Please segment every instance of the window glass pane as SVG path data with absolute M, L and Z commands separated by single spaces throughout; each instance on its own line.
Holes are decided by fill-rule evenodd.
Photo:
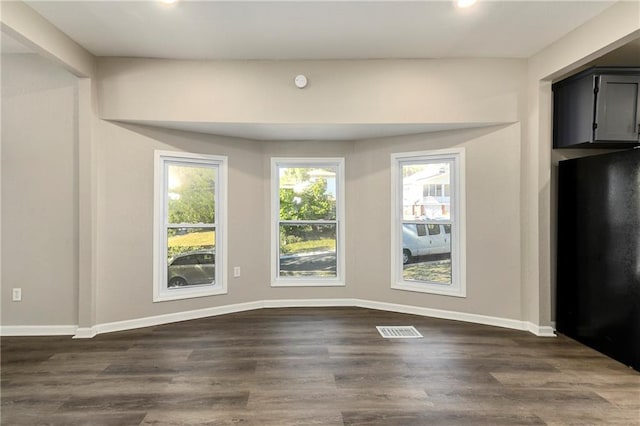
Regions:
M 215 271 L 215 228 L 169 228 L 167 231 L 168 237 L 167 241 L 168 289 L 199 285 L 210 284 L 214 283 Z
M 403 279 L 407 281 L 422 281 L 443 284 L 452 284 L 450 225 L 428 224 L 429 235 L 421 237 L 411 232 L 407 232 L 414 224 L 403 224 Z
M 440 225 L 434 224 L 428 224 L 427 227 L 428 227 L 429 235 L 431 235 L 431 236 L 440 234 L 441 228 L 440 230 Z
M 215 259 L 214 254 L 213 252 L 206 252 L 202 253 L 197 254 L 197 262 L 201 264 L 211 264 L 215 263 Z
M 279 275 L 283 277 L 302 277 L 333 278 L 337 277 L 336 236 L 336 224 L 280 224 L 279 262 Z
M 279 186 L 280 220 L 336 220 L 336 177 L 337 171 L 336 167 L 307 168 L 303 167 L 279 167 Z
M 425 236 L 426 234 L 426 228 L 424 224 L 416 224 L 415 227 L 416 227 L 416 231 L 418 236 Z
M 451 162 L 433 162 L 435 163 L 412 164 L 402 164 L 402 203 L 403 220 L 450 220 L 450 196 L 448 188 L 451 183 L 450 170 L 451 172 Z
M 182 265 L 197 264 L 198 262 L 196 256 L 194 255 L 182 254 L 184 255 L 178 256 L 176 258 L 172 263 L 172 265 Z
M 215 188 L 216 170 L 212 167 L 177 164 L 168 163 L 167 180 L 168 223 L 173 224 L 183 223 L 188 224 L 215 224 Z

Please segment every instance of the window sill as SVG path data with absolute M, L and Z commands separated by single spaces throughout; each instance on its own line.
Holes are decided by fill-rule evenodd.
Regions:
M 339 287 L 343 287 L 347 285 L 341 280 L 308 280 L 296 279 L 284 280 L 276 280 L 271 282 L 271 287 Z
M 205 289 L 201 289 L 197 290 L 191 289 L 178 290 L 169 292 L 168 291 L 157 295 L 154 295 L 153 302 L 159 302 L 179 300 L 211 296 L 227 294 L 227 289 L 220 286 L 221 287 L 213 287 Z

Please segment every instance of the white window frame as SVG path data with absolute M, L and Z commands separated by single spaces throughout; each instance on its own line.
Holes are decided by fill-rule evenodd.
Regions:
M 450 148 L 452 149 L 397 153 L 391 155 L 391 275 L 391 288 L 401 290 L 459 297 L 466 297 L 466 235 L 465 204 L 465 153 L 464 148 Z M 443 224 L 452 224 L 451 245 L 452 283 L 446 284 L 421 281 L 411 281 L 403 279 L 402 245 L 403 201 L 403 189 L 402 168 L 404 164 L 413 164 L 423 162 L 437 162 L 447 161 L 452 163 L 450 192 L 452 196 L 450 204 L 451 221 L 438 221 Z
M 154 154 L 154 202 L 153 275 L 153 302 L 160 302 L 223 294 L 227 294 L 227 234 L 226 230 L 227 210 L 227 157 L 201 154 L 156 150 Z M 168 289 L 167 274 L 167 237 L 168 221 L 167 217 L 168 177 L 166 171 L 169 164 L 175 164 L 211 167 L 217 170 L 215 197 L 215 248 L 215 275 L 214 284 L 180 288 Z M 172 224 L 172 226 L 189 227 L 203 227 L 196 224 Z
M 271 164 L 271 287 L 300 287 L 345 286 L 345 222 L 344 218 L 345 208 L 344 158 L 338 157 L 304 158 L 272 157 Z M 279 277 L 279 248 L 280 240 L 279 236 L 280 216 L 279 177 L 279 167 L 302 167 L 309 168 L 336 167 L 336 221 L 323 221 L 329 224 L 336 223 L 336 277 L 330 278 L 306 277 Z

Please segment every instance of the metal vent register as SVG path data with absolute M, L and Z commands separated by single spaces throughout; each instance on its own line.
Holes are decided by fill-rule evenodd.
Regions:
M 383 338 L 422 338 L 423 336 L 412 326 L 376 326 L 378 331 Z

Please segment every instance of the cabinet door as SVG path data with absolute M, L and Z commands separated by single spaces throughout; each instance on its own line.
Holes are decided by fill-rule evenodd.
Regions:
M 590 75 L 554 86 L 554 121 L 553 138 L 554 148 L 571 147 L 578 144 L 585 144 L 593 142 L 594 106 L 595 99 L 594 92 L 596 86 L 595 76 Z
M 608 75 L 602 75 L 600 78 L 595 111 L 595 124 L 594 137 L 595 141 L 639 142 L 640 107 L 639 102 L 640 76 Z

